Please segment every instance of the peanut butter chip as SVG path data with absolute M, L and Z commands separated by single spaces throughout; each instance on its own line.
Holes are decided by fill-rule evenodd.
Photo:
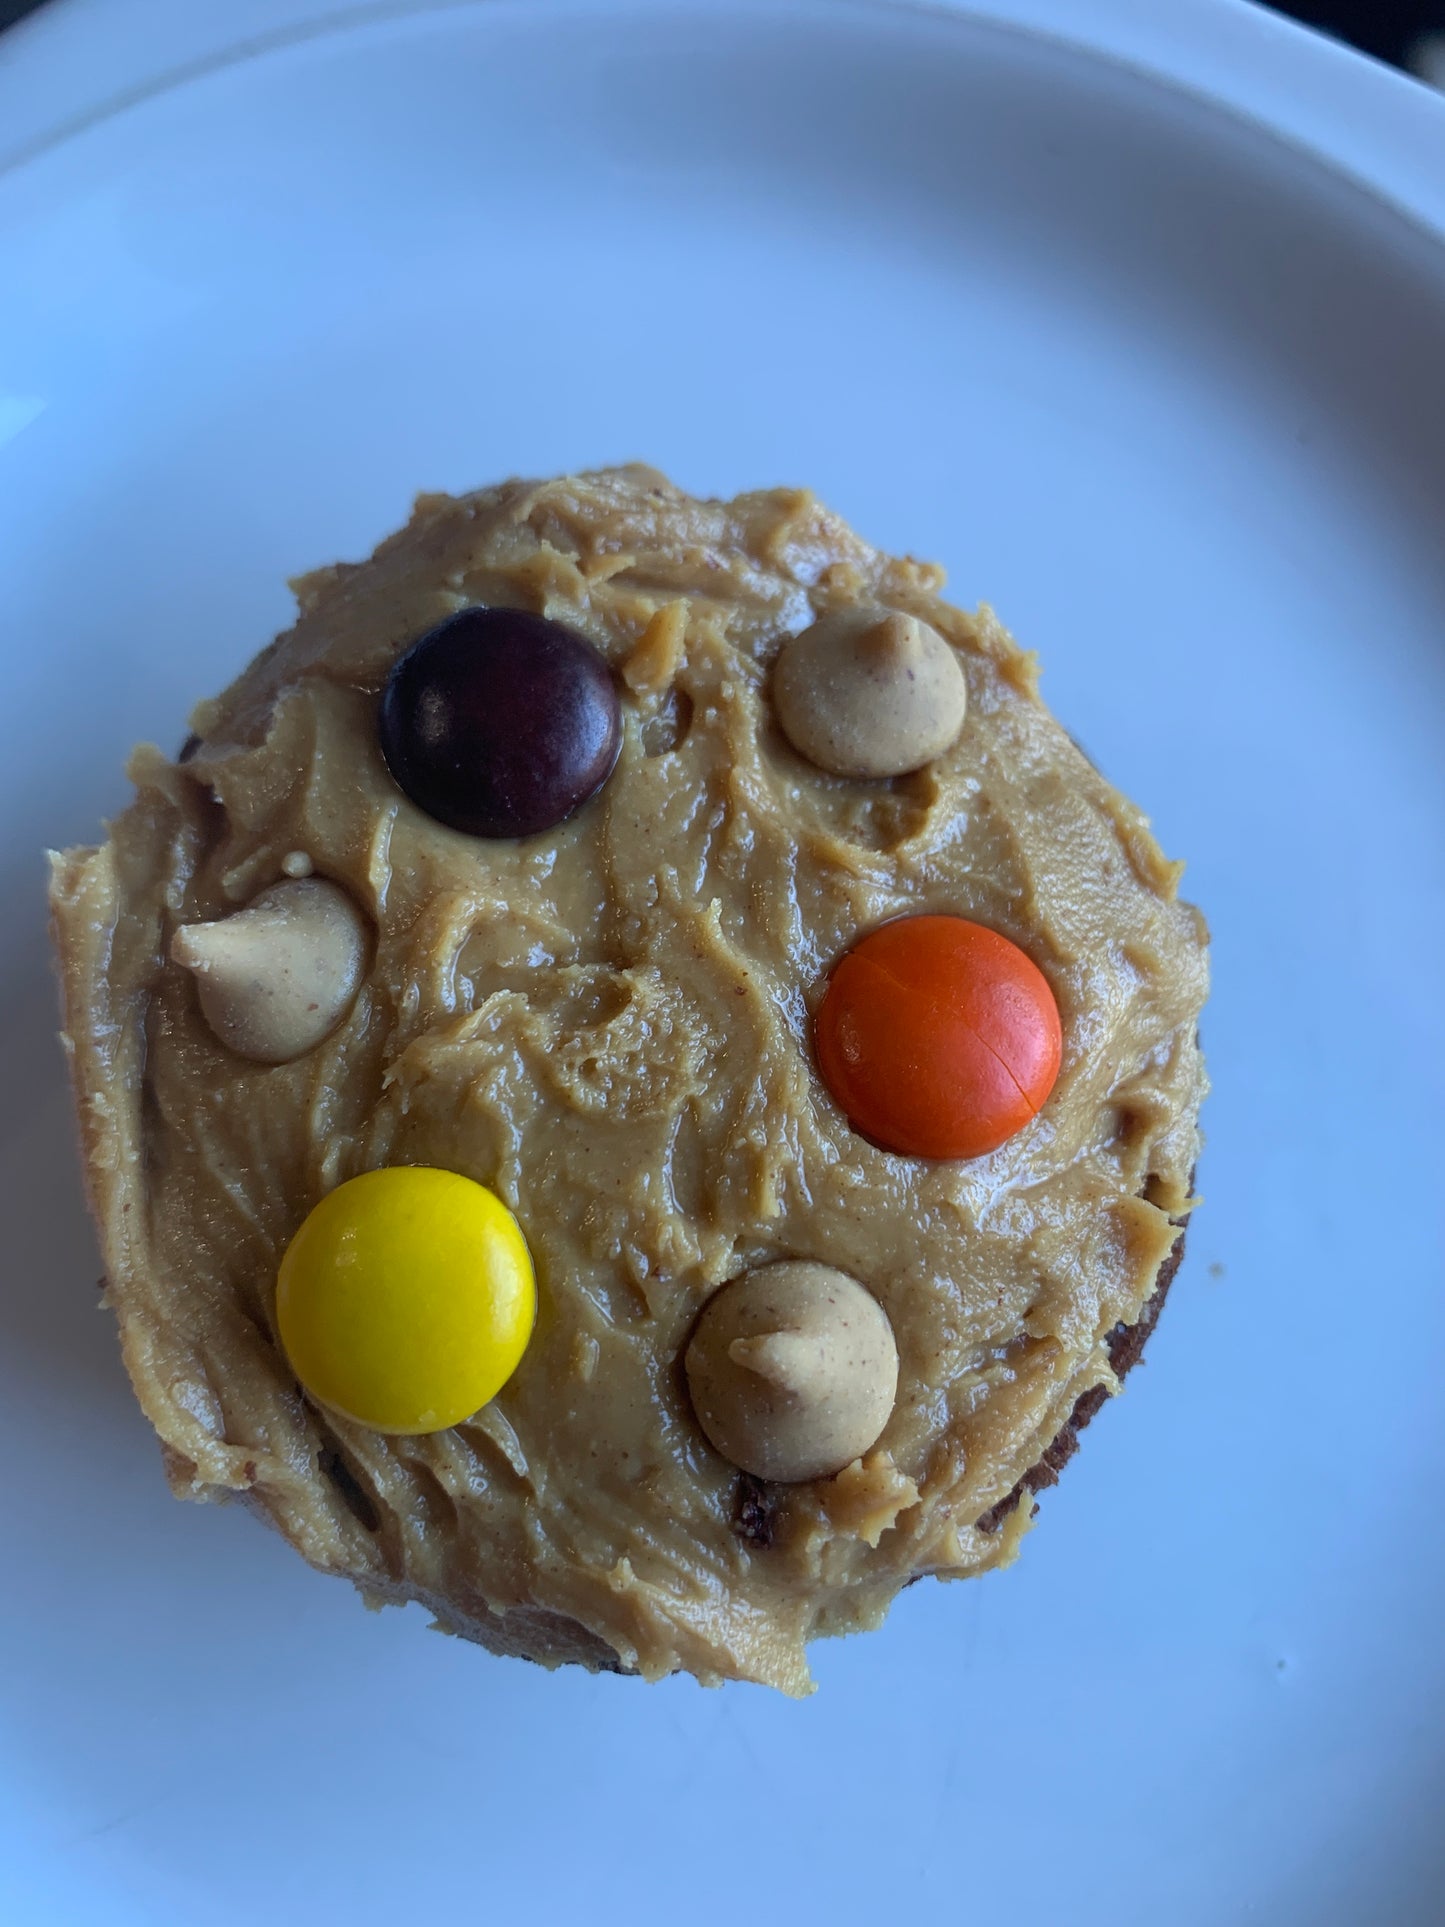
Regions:
M 774 675 L 774 706 L 782 729 L 798 752 L 831 774 L 860 778 L 880 778 L 904 774 L 924 766 L 949 748 L 959 735 L 966 713 L 966 685 L 956 654 L 938 631 L 915 616 L 865 606 L 831 612 L 791 639 L 781 650 Z
M 761 1267 L 723 1286 L 706 1305 L 686 1353 L 685 1366 L 698 1422 L 714 1447 L 743 1470 L 767 1480 L 795 1482 L 832 1475 L 872 1448 L 891 1415 L 897 1385 L 897 1351 L 889 1320 L 873 1296 L 850 1276 L 825 1265 L 794 1260 Z
M 216 1037 L 239 1055 L 268 1065 L 287 1062 L 314 1048 L 337 1026 L 355 999 L 365 965 L 368 929 L 360 912 L 345 891 L 327 879 L 307 878 L 283 882 L 264 891 L 242 910 L 218 921 L 187 926 L 175 932 L 170 957 L 195 976 L 201 1010 Z

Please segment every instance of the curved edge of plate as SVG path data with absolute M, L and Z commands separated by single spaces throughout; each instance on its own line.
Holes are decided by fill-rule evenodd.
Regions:
M 956 17 L 1051 39 L 1217 103 L 1305 149 L 1439 232 L 1445 230 L 1445 101 L 1422 84 L 1250 0 L 1172 0 L 1167 10 L 1141 0 L 1068 0 L 840 0 L 850 11 Z M 529 11 L 718 14 L 734 24 L 751 12 L 836 13 L 838 0 L 649 0 L 323 0 L 236 0 L 226 9 L 195 8 L 192 0 L 132 0 L 124 9 L 96 10 L 81 0 L 53 0 L 0 39 L 0 174 L 14 170 L 86 129 L 218 69 L 301 42 L 428 14 Z

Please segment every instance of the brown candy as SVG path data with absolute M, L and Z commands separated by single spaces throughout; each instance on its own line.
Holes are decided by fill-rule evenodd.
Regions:
M 622 738 L 620 702 L 610 666 L 585 638 L 555 621 L 525 610 L 478 607 L 460 611 L 416 642 L 393 667 L 382 694 L 378 720 L 382 752 L 398 785 L 420 809 L 453 829 L 484 838 L 513 839 L 548 831 L 566 820 L 604 785 L 617 762 Z

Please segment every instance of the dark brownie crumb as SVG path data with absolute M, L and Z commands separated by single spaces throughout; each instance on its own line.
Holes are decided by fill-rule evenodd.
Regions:
M 323 1446 L 318 1455 L 318 1468 L 332 1484 L 344 1504 L 366 1531 L 375 1533 L 380 1527 L 380 1516 L 371 1496 L 366 1490 L 337 1446 Z
M 1061 1471 L 1078 1449 L 1080 1433 L 1108 1401 L 1111 1393 L 1101 1384 L 1082 1395 L 1074 1407 L 1069 1420 L 1044 1453 L 1008 1495 L 977 1520 L 978 1529 L 990 1532 L 997 1530 L 1027 1492 L 1035 1495 L 1058 1482 Z M 1184 1254 L 1186 1230 L 1181 1223 L 1178 1237 L 1160 1269 L 1154 1289 L 1135 1324 L 1117 1324 L 1105 1340 L 1112 1368 L 1120 1382 L 1140 1362 Z
M 759 1550 L 768 1549 L 773 1544 L 775 1523 L 775 1497 L 767 1483 L 748 1473 L 740 1473 L 734 1501 L 733 1530 L 749 1547 Z

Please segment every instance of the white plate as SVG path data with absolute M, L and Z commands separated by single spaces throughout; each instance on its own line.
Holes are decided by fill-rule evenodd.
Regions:
M 257 27 L 308 21 L 228 60 L 248 9 L 122 8 L 134 36 L 65 3 L 0 49 L 0 119 L 16 163 L 0 180 L 0 767 L 5 827 L 0 1462 L 6 1470 L 0 1640 L 0 1919 L 30 1924 L 389 1921 L 872 1922 L 932 1917 L 1055 1927 L 1438 1923 L 1445 1905 L 1439 1826 L 1445 1699 L 1441 1245 L 1445 394 L 1444 110 L 1418 90 L 1227 0 L 993 0 L 970 16 L 856 6 L 498 5 L 398 9 L 256 4 Z M 373 1617 L 240 1514 L 173 1505 L 92 1296 L 97 1263 L 81 1210 L 38 910 L 40 845 L 92 836 L 133 738 L 179 739 L 186 708 L 287 620 L 286 574 L 367 548 L 404 515 L 412 492 L 640 455 L 701 491 L 806 480 L 877 541 L 944 559 L 960 599 L 989 598 L 1044 660 L 1052 704 L 1180 854 L 1217 934 L 1204 1211 L 1147 1368 L 1097 1424 L 1011 1573 L 907 1594 L 879 1636 L 818 1648 L 815 1700 L 539 1673 L 427 1635 L 420 1612 Z

